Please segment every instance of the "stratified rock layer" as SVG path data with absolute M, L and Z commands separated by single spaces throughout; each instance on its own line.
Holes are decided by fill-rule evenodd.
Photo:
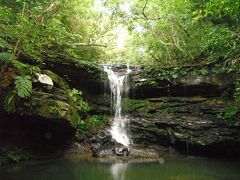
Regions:
M 139 74 L 134 74 L 132 77 L 131 99 L 127 100 L 126 109 L 130 115 L 130 124 L 131 136 L 134 142 L 138 144 L 149 145 L 156 145 L 171 146 L 185 153 L 216 156 L 217 155 L 240 155 L 240 112 L 238 109 L 235 117 L 231 119 L 224 119 L 223 116 L 226 108 L 232 100 L 234 82 L 237 76 L 236 74 L 218 74 L 210 72 L 206 77 L 195 73 L 191 77 L 191 73 L 186 76 L 181 77 L 170 80 L 162 80 L 161 77 L 149 79 L 144 76 L 144 71 Z

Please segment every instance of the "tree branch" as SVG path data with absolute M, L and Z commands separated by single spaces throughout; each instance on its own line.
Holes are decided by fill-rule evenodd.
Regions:
M 51 3 L 49 7 L 42 12 L 45 13 L 46 13 L 46 12 L 51 10 L 55 5 L 54 3 Z
M 148 19 L 148 18 L 145 13 L 145 10 L 147 6 L 148 0 L 146 0 L 142 10 L 142 14 L 147 21 Z
M 106 49 L 107 45 L 102 44 L 98 44 L 86 43 L 74 43 L 70 45 L 83 46 L 92 46 L 105 47 Z
M 142 19 L 156 21 L 161 19 L 165 16 L 153 18 L 150 18 L 146 15 L 145 10 L 147 7 L 148 0 L 146 0 L 144 5 L 142 9 L 142 13 L 141 13 L 143 16 L 144 17 L 139 19 Z
M 16 56 L 18 49 L 18 47 L 21 41 L 21 37 L 19 37 L 14 47 L 13 51 L 13 55 Z M 26 6 L 26 2 L 23 3 L 22 13 L 21 11 L 21 16 L 23 17 L 25 12 Z

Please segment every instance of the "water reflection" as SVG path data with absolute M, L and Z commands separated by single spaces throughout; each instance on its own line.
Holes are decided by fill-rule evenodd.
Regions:
M 111 169 L 112 178 L 115 180 L 124 180 L 125 178 L 125 173 L 128 166 L 128 163 L 122 163 L 118 162 L 112 165 L 111 166 L 110 171 Z
M 34 164 L 21 164 L 18 168 L 8 169 L 1 171 L 0 169 L 0 180 L 72 180 L 126 180 L 130 179 L 137 180 L 151 180 L 166 179 L 189 180 L 239 180 L 240 174 L 240 161 L 230 161 L 202 158 L 189 158 L 169 159 L 161 159 L 157 162 L 130 162 L 126 163 L 117 161 L 112 162 L 104 162 L 84 160 L 70 160 L 64 159 L 50 162 L 46 162 Z

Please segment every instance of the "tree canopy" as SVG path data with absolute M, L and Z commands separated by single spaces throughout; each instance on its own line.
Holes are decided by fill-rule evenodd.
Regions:
M 157 64 L 161 66 L 195 64 L 210 63 L 221 59 L 228 64 L 234 65 L 239 62 L 240 40 L 239 24 L 240 10 L 240 2 L 232 0 L 207 0 L 203 1 L 189 0 L 171 0 L 167 1 L 163 0 L 73 0 L 54 0 L 50 1 L 42 0 L 38 1 L 34 0 L 0 0 L 0 42 L 1 52 L 8 52 L 21 59 L 31 59 L 32 62 L 39 65 L 46 61 L 53 61 L 60 58 L 75 59 L 82 61 L 101 63 L 127 63 L 134 64 L 153 65 Z

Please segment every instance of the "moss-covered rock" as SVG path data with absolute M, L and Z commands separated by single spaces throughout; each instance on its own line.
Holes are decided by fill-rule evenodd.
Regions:
M 63 77 L 68 80 L 69 85 L 73 88 L 80 89 L 84 91 L 86 93 L 94 94 L 98 94 L 98 95 L 102 93 L 102 87 L 104 83 L 104 80 L 105 76 L 102 76 L 103 72 L 101 69 L 97 64 L 89 62 L 84 62 L 76 60 L 59 59 L 53 62 L 48 62 L 47 67 L 52 71 L 57 74 L 62 76 Z
M 69 111 L 69 107 L 71 106 L 67 96 L 65 92 L 61 92 L 55 93 L 54 94 L 50 93 L 34 91 L 30 99 L 22 104 L 23 105 L 18 108 L 18 111 L 22 114 L 30 115 L 35 116 L 39 116 L 44 118 L 55 119 L 59 118 L 60 119 L 70 120 Z

